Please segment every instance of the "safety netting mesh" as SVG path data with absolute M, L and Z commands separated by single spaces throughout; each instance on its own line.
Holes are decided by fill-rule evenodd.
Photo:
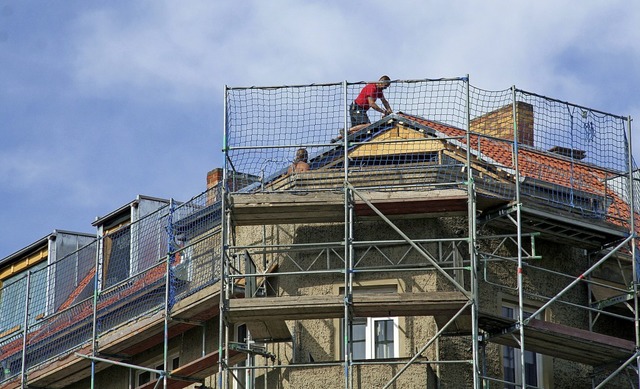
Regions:
M 382 88 L 379 82 L 364 82 L 272 88 L 229 88 L 226 95 L 226 129 L 225 146 L 229 175 L 246 177 L 245 185 L 233 186 L 231 191 L 333 190 L 342 187 L 339 178 L 346 162 L 353 176 L 352 184 L 382 188 L 401 183 L 407 186 L 424 186 L 448 180 L 445 173 L 434 168 L 441 141 L 432 137 L 425 137 L 425 124 L 420 122 L 426 118 L 437 123 L 445 123 L 463 129 L 466 122 L 466 87 L 465 78 L 433 80 L 390 81 Z M 375 107 L 367 110 L 356 105 L 360 94 L 372 85 L 378 85 L 377 97 L 385 97 Z M 408 162 L 415 168 L 407 177 L 400 180 L 395 176 L 401 164 L 406 171 Z M 308 169 L 318 174 L 299 174 L 307 171 L 298 169 L 300 159 L 304 161 Z M 368 174 L 383 171 L 377 180 L 368 179 L 359 183 Z M 398 123 L 403 122 L 401 131 L 391 131 Z M 371 125 L 363 129 L 362 119 Z
M 219 281 L 220 270 L 221 244 L 220 228 L 222 211 L 221 206 L 221 185 L 218 185 L 180 205 L 176 206 L 172 213 L 171 223 L 168 229 L 171 242 L 172 261 L 173 265 L 171 269 L 172 291 L 171 299 L 178 301 L 202 289 Z
M 337 190 L 343 188 L 344 171 L 353 186 L 379 189 L 465 187 L 469 162 L 477 190 L 481 195 L 513 200 L 517 175 L 524 198 L 626 226 L 630 217 L 628 119 L 519 90 L 488 91 L 470 86 L 465 78 L 433 80 L 391 81 L 383 93 L 393 113 L 384 115 L 371 107 L 363 113 L 370 123 L 356 128 L 351 105 L 368 83 L 362 82 L 268 88 L 228 88 L 226 95 L 225 150 L 228 192 Z M 58 255 L 31 268 L 28 277 L 23 273 L 4 280 L 0 292 L 3 313 L 0 317 L 0 381 L 4 381 L 21 373 L 23 342 L 27 343 L 26 368 L 31 367 L 85 344 L 92 338 L 94 313 L 99 337 L 144 316 L 156 315 L 166 307 L 171 308 L 182 299 L 219 281 L 221 250 L 220 226 L 222 192 L 221 184 L 186 202 L 162 206 L 76 249 L 60 240 Z M 306 171 L 289 170 L 302 159 L 309 165 Z M 378 108 L 386 109 L 381 99 L 377 98 Z M 24 298 L 29 289 L 29 302 Z
M 91 341 L 95 322 L 98 341 L 112 331 L 145 318 L 162 320 L 164 308 L 171 309 L 184 298 L 218 281 L 220 254 L 221 189 L 216 186 L 183 203 L 176 202 L 145 211 L 143 216 L 112 231 L 100 238 L 82 239 L 82 247 L 72 250 L 68 238 L 60 236 L 56 239 L 58 257 L 45 258 L 27 273 L 22 273 L 3 283 L 0 292 L 2 307 L 0 341 L 0 381 L 19 378 L 22 367 L 23 341 L 26 346 L 25 365 L 27 369 L 77 349 Z M 167 261 L 171 264 L 167 274 Z M 28 303 L 26 297 L 27 289 L 29 293 Z
M 350 184 L 357 188 L 385 189 L 465 188 L 468 176 L 464 166 L 471 164 L 473 177 L 481 195 L 509 200 L 516 196 L 516 177 L 520 178 L 520 193 L 531 201 L 568 209 L 585 216 L 623 223 L 629 216 L 628 119 L 512 88 L 498 91 L 489 91 L 471 86 L 466 78 L 431 80 L 389 81 L 374 98 L 361 107 L 360 95 L 372 84 L 380 86 L 379 82 L 364 82 L 272 88 L 228 88 L 226 95 L 226 111 L 225 146 L 228 177 L 242 178 L 228 188 L 232 192 L 341 190 L 344 186 L 345 173 Z M 304 168 L 298 170 L 300 159 Z
M 0 364 L 2 366 L 1 381 L 19 375 L 22 368 L 22 359 L 23 342 L 26 346 L 25 368 L 31 367 L 78 346 L 91 338 L 92 328 L 92 302 L 97 246 L 97 240 L 78 239 L 59 234 L 53 244 L 62 257 L 49 263 L 45 259 L 10 284 L 4 284 L 0 294 L 2 298 L 2 321 L 3 335 L 0 341 Z M 29 300 L 24 300 L 28 289 Z M 82 243 L 81 249 L 76 248 Z

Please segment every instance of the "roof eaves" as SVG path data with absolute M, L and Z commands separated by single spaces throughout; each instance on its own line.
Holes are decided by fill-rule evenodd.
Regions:
M 92 221 L 92 226 L 98 226 L 104 224 L 109 220 L 122 216 L 122 214 L 130 210 L 131 206 L 138 203 L 142 200 L 152 201 L 166 203 L 164 204 L 169 204 L 170 200 L 166 199 L 143 195 L 137 195 L 135 199 L 127 203 L 113 211 L 103 216 L 97 216 L 93 222 Z

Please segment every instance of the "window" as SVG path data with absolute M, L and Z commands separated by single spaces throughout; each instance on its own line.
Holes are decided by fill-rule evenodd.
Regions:
M 193 267 L 192 260 L 194 253 L 193 246 L 189 246 L 181 250 L 176 253 L 173 264 L 174 274 L 177 279 L 183 281 L 191 281 L 193 278 Z
M 502 354 L 504 381 L 513 382 L 517 384 L 505 384 L 504 389 L 515 389 L 521 387 L 522 381 L 521 349 L 517 348 L 502 346 Z M 529 351 L 525 351 L 524 360 L 524 364 L 526 384 L 538 387 L 542 382 L 542 359 L 539 354 Z M 504 304 L 502 308 L 502 316 L 515 319 L 518 319 L 518 306 L 511 304 Z M 530 317 L 531 312 L 525 311 L 525 317 Z
M 138 371 L 136 374 L 136 387 L 139 387 L 153 380 L 157 380 L 160 378 L 160 374 L 147 371 Z M 178 369 L 179 365 L 179 356 L 176 354 L 168 356 L 170 370 Z M 157 360 L 149 366 L 153 366 L 153 369 L 160 371 L 164 369 L 164 364 L 162 360 L 158 361 Z
M 104 251 L 103 270 L 105 283 L 103 287 L 106 288 L 114 285 L 124 280 L 129 277 L 130 267 L 130 226 L 126 226 L 118 230 L 107 235 L 103 239 Z
M 30 292 L 29 319 L 29 325 L 33 324 L 45 314 L 46 306 L 46 300 L 47 262 L 43 261 L 25 270 L 9 277 L 2 281 L 0 292 L 0 310 L 3 314 L 0 317 L 0 337 L 14 333 L 23 327 L 25 316 L 25 294 L 27 287 L 27 271 L 31 271 L 30 283 L 29 288 Z
M 351 341 L 352 347 L 352 358 L 355 360 L 370 359 L 382 359 L 395 358 L 399 356 L 399 344 L 398 317 L 388 317 L 386 318 L 353 318 L 352 325 Z M 343 344 L 340 345 L 342 350 Z
M 231 379 L 233 383 L 233 388 L 236 389 L 244 388 L 250 378 L 249 375 L 249 369 L 242 369 L 240 370 L 234 370 L 235 379 Z M 235 328 L 235 333 L 234 340 L 239 343 L 246 343 L 248 334 L 246 324 L 238 324 Z M 233 367 L 246 367 L 248 361 L 244 360 Z
M 251 335 L 246 325 L 247 324 L 236 324 L 234 328 L 234 334 L 233 339 L 236 344 L 231 347 L 236 346 L 243 350 L 237 350 L 246 354 L 243 360 L 233 366 L 235 369 L 231 370 L 236 378 L 230 377 L 231 387 L 234 389 L 239 389 L 247 387 L 254 387 L 248 384 L 256 381 L 254 371 L 245 367 L 255 366 L 255 355 L 262 355 L 266 356 L 271 354 L 267 352 L 266 344 L 256 342 L 251 339 Z
M 352 350 L 352 360 L 399 358 L 400 354 L 400 319 L 397 317 L 363 317 L 352 319 L 351 331 L 350 335 Z M 371 283 L 369 284 L 359 284 L 353 288 L 353 295 L 372 294 L 380 295 L 397 293 L 399 285 Z M 340 354 L 337 358 L 344 358 L 344 319 L 336 320 L 336 325 L 340 324 L 340 330 L 335 332 L 340 335 L 336 339 L 339 344 L 336 350 L 340 350 Z M 344 293 L 344 289 L 340 286 L 337 290 L 340 294 Z

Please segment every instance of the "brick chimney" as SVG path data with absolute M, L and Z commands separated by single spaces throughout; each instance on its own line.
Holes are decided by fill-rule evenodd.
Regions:
M 513 111 L 513 105 L 507 105 L 496 110 L 471 120 L 470 125 L 470 131 L 480 133 L 499 138 L 510 140 L 514 140 Z M 522 102 L 516 102 L 515 108 L 516 110 L 516 118 L 518 133 L 518 142 L 523 145 L 534 146 L 534 135 L 533 130 L 534 124 L 533 105 Z
M 215 187 L 222 181 L 223 177 L 223 168 L 217 168 L 212 170 L 207 173 L 207 205 L 213 204 L 215 202 L 219 199 L 220 190 L 211 189 Z
M 222 181 L 223 177 L 223 169 L 221 168 L 217 168 L 212 170 L 207 173 L 207 189 L 210 189 L 218 184 L 218 183 Z
M 217 168 L 207 172 L 207 188 L 208 192 L 207 199 L 207 204 L 210 204 L 220 199 L 221 192 L 222 188 L 221 184 L 223 179 L 223 168 Z M 236 191 L 241 189 L 253 183 L 260 181 L 260 177 L 242 173 L 233 173 L 227 180 L 229 190 Z M 217 189 L 211 189 L 217 187 Z

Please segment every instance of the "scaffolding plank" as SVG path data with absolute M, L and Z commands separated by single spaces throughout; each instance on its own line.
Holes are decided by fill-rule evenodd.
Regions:
M 251 334 L 253 340 L 261 342 L 278 342 L 289 341 L 292 337 L 288 327 L 284 320 L 266 320 L 262 321 L 257 321 L 247 322 L 246 325 Z
M 628 231 L 624 228 L 608 222 L 604 219 L 587 218 L 568 207 L 561 207 L 555 208 L 545 205 L 528 201 L 521 206 L 522 228 L 524 232 L 540 232 L 545 238 L 557 241 L 565 244 L 569 243 L 586 248 L 598 248 L 607 243 L 628 237 Z M 479 223 L 490 223 L 505 226 L 510 229 L 515 228 L 515 224 L 503 216 L 516 210 L 513 203 L 501 208 L 490 210 L 479 219 Z
M 421 191 L 381 192 L 377 191 L 370 191 L 360 192 L 380 211 L 387 216 L 404 215 L 410 215 L 414 217 L 418 214 L 447 214 L 451 216 L 467 214 L 468 208 L 468 196 L 465 191 L 457 189 L 437 189 L 439 190 Z M 356 195 L 355 202 L 355 211 L 357 216 L 372 216 L 377 214 L 362 200 Z
M 218 373 L 219 369 L 218 367 L 219 357 L 218 351 L 215 351 L 182 366 L 172 371 L 171 374 L 176 376 L 185 377 L 192 379 L 201 380 L 214 374 Z M 193 384 L 194 382 L 172 378 L 168 377 L 166 389 L 180 389 L 185 388 Z M 228 365 L 232 366 L 239 363 L 246 358 L 246 355 L 233 350 L 228 350 Z M 153 380 L 137 388 L 140 389 L 151 389 L 156 387 L 157 380 Z
M 292 296 L 234 299 L 229 301 L 228 319 L 233 322 L 259 321 L 264 319 L 277 320 L 336 318 L 344 317 L 344 297 L 339 295 L 334 296 L 320 295 L 309 295 L 307 296 Z M 456 314 L 467 302 L 469 298 L 458 292 L 423 292 L 415 293 L 358 294 L 352 297 L 352 309 L 355 317 L 419 316 L 446 316 Z
M 151 315 L 138 317 L 136 320 L 118 328 L 100 337 L 100 351 L 107 354 L 133 355 L 152 346 L 163 343 L 164 318 L 162 309 Z M 41 387 L 60 388 L 89 376 L 91 371 L 87 367 L 91 365 L 86 359 L 75 356 L 71 352 L 66 356 L 61 356 L 53 363 L 48 364 L 30 373 L 29 380 L 33 386 Z M 173 308 L 172 316 L 190 320 L 201 321 L 218 315 L 219 293 L 219 283 L 216 283 L 178 302 Z M 195 326 L 185 323 L 170 322 L 169 333 L 169 339 Z M 99 362 L 96 366 L 98 371 L 108 366 Z M 86 354 L 90 354 L 89 346 L 86 346 L 86 350 L 80 352 Z
M 218 315 L 218 310 L 220 299 L 220 282 L 217 282 L 189 296 L 180 300 L 173 306 L 171 314 L 172 318 L 202 321 L 210 319 Z
M 331 222 L 344 222 L 344 197 L 343 193 L 319 192 L 292 192 L 278 194 L 264 193 L 233 195 L 231 207 L 233 221 L 238 225 L 285 224 Z M 458 189 L 431 189 L 433 190 L 410 191 L 412 190 L 390 192 L 365 190 L 360 191 L 372 204 L 386 215 L 392 216 L 403 215 L 410 215 L 414 218 L 418 215 L 430 215 L 437 216 L 457 214 L 465 214 L 468 210 L 468 196 L 466 191 Z M 362 199 L 355 197 L 355 211 L 357 215 L 365 217 L 376 214 Z
M 596 366 L 628 359 L 634 353 L 635 343 L 631 341 L 616 337 L 597 333 L 564 325 L 535 319 L 531 319 L 525 327 L 525 349 L 530 351 L 581 363 Z M 515 325 L 515 320 L 497 317 L 481 313 L 480 325 L 483 330 L 493 332 Z M 520 347 L 517 342 L 519 338 L 519 330 L 492 335 L 489 340 L 498 344 L 513 347 Z
M 231 196 L 232 208 L 232 218 L 237 225 L 286 224 L 322 222 L 338 222 L 344 220 L 344 199 L 343 194 L 320 192 L 318 193 L 282 193 L 276 194 L 264 193 L 236 195 Z

